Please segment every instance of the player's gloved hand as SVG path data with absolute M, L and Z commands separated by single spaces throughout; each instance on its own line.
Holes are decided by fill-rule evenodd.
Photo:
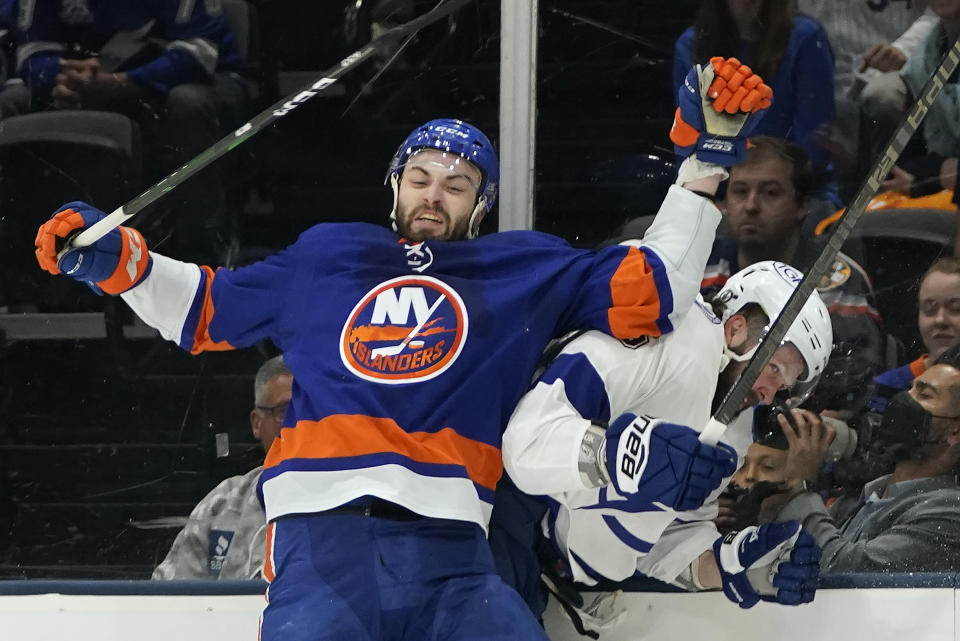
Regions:
M 803 530 L 797 521 L 788 521 L 781 523 L 768 523 L 758 527 L 752 526 L 737 532 L 731 532 L 715 541 L 713 547 L 717 564 L 720 570 L 725 595 L 744 609 L 752 607 L 760 600 L 775 602 L 787 605 L 799 605 L 813 600 L 819 572 L 820 549 L 810 534 Z
M 763 80 L 735 58 L 713 57 L 708 65 L 696 65 L 691 69 L 678 93 L 678 106 L 670 136 L 679 157 L 685 158 L 696 152 L 697 160 L 727 167 L 740 163 L 744 158 L 747 146 L 746 139 L 753 131 L 768 107 L 772 104 L 772 89 Z
M 736 471 L 737 455 L 732 448 L 722 443 L 712 446 L 700 442 L 698 433 L 689 427 L 661 421 L 653 418 L 626 413 L 621 415 L 609 425 L 606 435 L 606 469 L 618 493 L 634 500 L 645 502 L 659 502 L 680 511 L 699 508 L 725 477 L 732 475 Z
M 149 271 L 152 261 L 142 235 L 135 229 L 122 226 L 111 231 L 90 246 L 72 249 L 57 257 L 68 237 L 85 229 L 105 217 L 103 212 L 83 202 L 75 201 L 66 204 L 56 211 L 51 218 L 39 228 L 35 241 L 36 256 L 41 268 L 52 274 L 63 273 L 77 280 L 87 283 L 96 293 L 119 294 L 137 285 Z

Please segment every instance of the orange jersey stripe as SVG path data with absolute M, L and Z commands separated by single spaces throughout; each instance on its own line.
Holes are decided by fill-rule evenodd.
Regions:
M 608 311 L 608 321 L 613 337 L 626 339 L 647 336 L 656 337 L 662 335 L 656 321 L 660 318 L 660 300 L 651 268 L 644 254 L 635 247 L 631 247 L 614 274 L 610 283 L 613 306 Z
M 214 307 L 211 294 L 211 289 L 214 277 L 214 271 L 209 267 L 204 265 L 199 267 L 205 274 L 205 290 L 203 294 L 203 302 L 194 336 L 193 345 L 190 350 L 191 354 L 197 354 L 204 351 L 223 351 L 235 348 L 226 341 L 213 341 L 209 335 L 209 324 L 214 314 Z
M 273 566 L 273 549 L 276 523 L 269 523 L 266 532 L 266 552 L 263 573 L 264 579 L 268 582 L 272 582 L 275 577 L 275 570 Z
M 458 435 L 452 428 L 444 428 L 436 432 L 406 432 L 392 419 L 355 415 L 335 414 L 316 421 L 298 421 L 296 428 L 283 428 L 281 438 L 275 441 L 268 454 L 264 465 L 267 469 L 289 459 L 317 459 L 338 458 L 383 453 L 398 453 L 416 462 L 464 466 L 471 481 L 493 491 L 502 473 L 502 458 L 499 448 Z

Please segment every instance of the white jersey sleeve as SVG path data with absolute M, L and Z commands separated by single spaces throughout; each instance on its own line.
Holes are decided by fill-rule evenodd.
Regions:
M 705 551 L 709 550 L 720 535 L 712 520 L 704 520 L 684 521 L 677 519 L 667 526 L 646 556 L 638 557 L 637 570 L 644 575 L 669 583 L 676 583 L 676 579 Z
M 519 489 L 530 494 L 556 494 L 590 489 L 581 478 L 578 465 L 580 447 L 584 434 L 591 423 L 606 425 L 622 413 L 646 414 L 699 429 L 707 422 L 721 359 L 723 335 L 719 322 L 699 296 L 672 334 L 663 337 L 621 341 L 597 332 L 588 332 L 570 342 L 549 366 L 531 390 L 521 399 L 505 430 L 502 448 L 505 469 Z
M 643 398 L 645 385 L 655 377 L 656 359 L 647 358 L 648 351 L 634 352 L 636 359 L 623 359 L 625 343 L 599 332 L 588 332 L 570 342 L 546 370 L 532 389 L 522 398 L 508 424 L 503 437 L 502 451 L 505 469 L 519 489 L 530 494 L 549 494 L 587 489 L 578 468 L 580 445 L 591 422 L 605 425 L 611 420 L 610 407 L 624 407 L 631 397 Z M 652 339 L 640 338 L 637 343 L 649 343 Z
M 120 295 L 123 299 L 146 324 L 157 329 L 163 338 L 181 344 L 181 336 L 189 314 L 196 301 L 198 289 L 203 281 L 200 267 L 194 264 L 178 261 L 151 251 L 153 262 L 150 272 L 139 285 Z
M 700 285 L 715 239 L 715 232 L 722 218 L 720 211 L 712 202 L 682 187 L 672 185 L 663 201 L 653 222 L 644 234 L 643 240 L 627 240 L 620 244 L 640 247 L 650 251 L 663 262 L 669 282 L 669 289 L 673 298 L 670 302 L 673 308 L 667 319 L 674 325 L 689 311 L 700 290 Z M 677 235 L 678 227 L 685 231 Z

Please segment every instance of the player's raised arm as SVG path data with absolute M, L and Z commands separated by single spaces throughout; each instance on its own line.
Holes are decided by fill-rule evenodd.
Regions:
M 771 102 L 771 89 L 747 67 L 734 59 L 714 58 L 709 66 L 693 66 L 679 95 L 679 105 L 671 133 L 681 164 L 676 185 L 671 186 L 653 222 L 641 241 L 632 239 L 621 244 L 636 247 L 625 255 L 613 257 L 617 264 L 597 269 L 595 275 L 601 282 L 587 283 L 577 305 L 585 311 L 578 324 L 571 324 L 565 330 L 585 325 L 624 339 L 667 334 L 695 299 L 722 214 L 711 202 L 719 184 L 728 175 L 725 168 L 741 162 L 746 151 L 747 137 Z M 606 318 L 590 316 L 591 305 L 596 299 L 596 285 L 609 288 L 611 305 L 602 311 Z

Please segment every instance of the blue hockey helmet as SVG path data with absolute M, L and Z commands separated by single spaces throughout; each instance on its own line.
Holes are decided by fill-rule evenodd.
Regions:
M 499 182 L 499 165 L 495 149 L 484 133 L 474 126 L 457 119 L 434 119 L 420 126 L 411 132 L 399 147 L 391 160 L 385 181 L 388 185 L 392 181 L 395 191 L 404 166 L 415 152 L 424 149 L 433 149 L 455 154 L 471 162 L 481 173 L 481 184 L 479 185 L 477 206 L 471 218 L 469 237 L 475 236 L 481 210 L 488 212 L 493 208 L 496 199 Z M 391 219 L 395 218 L 396 206 L 395 202 Z

